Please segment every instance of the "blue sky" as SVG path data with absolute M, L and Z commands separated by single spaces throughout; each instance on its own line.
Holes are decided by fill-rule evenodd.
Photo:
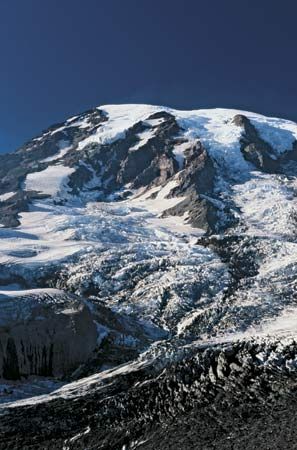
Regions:
M 267 0 L 243 2 L 232 0 L 146 0 L 2 0 L 0 4 L 0 52 L 1 56 L 0 85 L 0 151 L 11 151 L 50 125 L 98 104 L 127 102 L 165 104 L 176 108 L 231 107 L 245 109 L 297 120 L 296 55 L 296 27 L 297 5 L 295 1 L 284 1 Z

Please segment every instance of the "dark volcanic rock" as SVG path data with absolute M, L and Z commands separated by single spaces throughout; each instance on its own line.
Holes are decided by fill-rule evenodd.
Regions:
M 248 161 L 252 163 L 258 168 L 267 172 L 277 172 L 280 168 L 280 164 L 276 157 L 274 153 L 274 149 L 265 141 L 260 137 L 256 129 L 251 122 L 246 116 L 242 115 L 236 115 L 233 120 L 236 125 L 242 127 L 244 131 L 243 137 L 241 139 L 241 150 L 244 156 Z
M 33 375 L 54 376 L 64 376 L 71 373 L 78 365 L 87 360 L 97 345 L 97 332 L 93 317 L 88 308 L 74 297 L 64 295 L 64 297 L 59 293 L 49 291 L 49 293 L 32 294 L 14 299 L 13 295 L 1 298 L 1 306 L 5 319 L 1 321 L 0 332 L 0 378 L 17 379 L 23 376 Z
M 186 213 L 188 213 L 188 222 L 195 227 L 202 229 L 209 234 L 215 231 L 218 223 L 218 212 L 216 207 L 210 201 L 205 198 L 198 198 L 196 194 L 192 194 L 184 200 L 183 200 L 174 207 L 166 210 L 162 215 L 162 217 L 172 216 L 176 215 L 178 216 L 182 216 Z
M 0 203 L 0 223 L 5 227 L 17 227 L 20 223 L 18 219 L 20 211 L 27 211 L 30 199 L 29 195 L 21 191 L 16 191 L 14 195 L 8 199 Z
M 187 197 L 175 206 L 164 211 L 163 217 L 170 215 L 182 216 L 187 212 L 187 222 L 193 226 L 205 230 L 208 234 L 221 232 L 237 223 L 234 217 L 229 205 L 220 201 L 218 196 L 214 189 L 217 172 L 212 160 L 199 140 L 191 144 L 185 151 L 185 158 L 183 170 L 179 173 L 177 186 L 170 191 L 169 197 Z
M 46 290 L 38 292 L 32 291 L 14 298 L 12 294 L 8 295 L 1 294 L 0 302 L 2 311 L 2 320 L 0 320 L 0 377 L 10 380 L 32 375 L 51 376 L 76 379 L 100 371 L 102 367 L 112 367 L 137 357 L 140 351 L 145 349 L 150 341 L 150 337 L 137 321 L 124 315 L 120 316 L 102 305 L 84 301 L 84 299 L 55 290 Z
M 48 402 L 20 408 L 6 409 L 0 420 L 0 449 L 59 449 L 131 449 L 137 447 L 145 449 L 182 448 L 186 450 L 210 448 L 214 449 L 241 448 L 294 449 L 296 434 L 294 423 L 296 404 L 296 391 L 297 381 L 295 368 L 286 369 L 288 362 L 296 357 L 296 345 L 293 343 L 282 349 L 282 357 L 279 352 L 277 343 L 246 342 L 225 346 L 189 350 L 174 363 L 165 363 L 157 360 L 146 366 L 133 369 L 118 375 L 92 389 L 82 397 L 64 399 L 54 399 Z M 261 362 L 260 355 L 267 363 Z M 275 438 L 276 431 L 280 434 Z M 263 419 L 266 425 L 263 429 Z

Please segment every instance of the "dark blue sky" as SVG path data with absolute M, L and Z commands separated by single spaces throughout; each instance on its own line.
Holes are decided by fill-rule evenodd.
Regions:
M 241 2 L 236 0 L 0 0 L 0 50 L 1 54 L 0 87 L 0 151 L 10 151 L 52 124 L 98 104 L 127 102 L 164 104 L 178 108 L 225 107 L 241 108 L 297 120 L 297 33 L 296 28 L 297 2 L 285 0 L 253 0 Z

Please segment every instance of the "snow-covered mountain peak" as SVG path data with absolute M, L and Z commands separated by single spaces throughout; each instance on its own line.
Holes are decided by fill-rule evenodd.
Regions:
M 16 353 L 21 352 L 24 335 L 18 331 L 19 324 L 13 321 L 13 301 L 18 302 L 18 315 L 22 313 L 29 329 L 43 329 L 37 323 L 44 317 L 62 331 L 65 324 L 78 324 L 66 338 L 80 337 L 81 324 L 85 319 L 90 325 L 88 362 L 81 354 L 74 360 L 81 362 L 80 375 L 124 362 L 145 350 L 153 352 L 168 346 L 175 349 L 180 341 L 217 342 L 245 339 L 250 336 L 267 336 L 273 329 L 279 337 L 295 336 L 295 283 L 297 262 L 296 221 L 297 125 L 289 121 L 237 110 L 209 109 L 178 111 L 171 108 L 147 105 L 104 105 L 53 126 L 14 153 L 0 157 L 0 292 L 5 311 L 0 318 L 11 326 Z M 50 370 L 49 359 L 51 345 L 61 345 L 42 333 L 47 357 L 36 365 L 48 374 Z M 62 298 L 64 311 L 70 312 L 67 317 L 60 311 Z M 42 301 L 49 305 L 40 311 Z M 156 347 L 150 347 L 153 341 L 160 341 Z M 26 355 L 24 365 L 29 367 Z

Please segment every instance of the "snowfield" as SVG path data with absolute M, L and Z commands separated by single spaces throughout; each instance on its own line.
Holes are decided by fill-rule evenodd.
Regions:
M 25 182 L 24 191 L 36 191 L 46 195 L 53 196 L 57 195 L 62 196 L 64 188 L 67 193 L 67 184 L 68 176 L 74 172 L 75 170 L 72 168 L 61 165 L 57 165 L 53 166 L 48 166 L 45 170 L 38 172 L 34 172 L 28 175 Z

